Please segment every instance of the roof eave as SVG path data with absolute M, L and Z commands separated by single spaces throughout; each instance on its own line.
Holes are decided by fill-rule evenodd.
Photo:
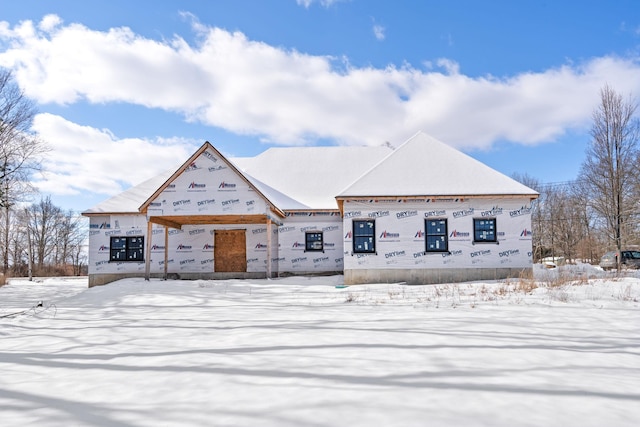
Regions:
M 456 198 L 460 199 L 473 198 L 491 199 L 500 198 L 528 198 L 531 202 L 539 197 L 539 193 L 534 193 L 522 194 L 515 193 L 511 194 L 494 194 L 480 195 L 476 194 L 462 195 L 459 194 L 455 195 L 445 195 L 447 194 L 439 195 L 390 195 L 344 195 L 336 196 L 336 200 L 338 204 L 338 209 L 341 215 L 344 215 L 344 201 L 351 199 L 445 199 Z
M 539 193 L 504 193 L 502 194 L 494 193 L 488 194 L 435 194 L 427 195 L 423 194 L 417 195 L 408 195 L 390 194 L 384 195 L 380 194 L 376 195 L 375 194 L 357 195 L 354 194 L 350 195 L 343 195 L 336 196 L 336 200 L 355 199 L 363 199 L 378 198 L 389 199 L 393 198 L 402 199 L 415 199 L 460 198 L 530 198 L 533 200 L 539 197 Z
M 96 212 L 92 212 L 84 211 L 86 212 L 81 212 L 81 215 L 84 216 L 89 217 L 94 216 L 115 215 L 142 215 L 144 214 L 138 211 L 112 211 Z

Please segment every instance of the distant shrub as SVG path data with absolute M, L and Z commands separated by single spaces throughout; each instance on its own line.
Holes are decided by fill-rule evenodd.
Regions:
M 534 278 L 532 272 L 529 270 L 524 270 L 520 273 L 516 287 L 516 290 L 526 293 L 531 293 L 534 289 L 538 288 L 538 284 Z

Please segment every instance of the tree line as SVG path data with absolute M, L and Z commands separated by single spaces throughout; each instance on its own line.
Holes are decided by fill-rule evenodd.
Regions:
M 5 276 L 27 277 L 39 276 L 83 275 L 87 273 L 87 258 L 86 249 L 87 229 L 82 218 L 70 210 L 64 210 L 52 203 L 50 197 L 46 197 L 37 202 L 22 208 L 3 209 L 2 214 L 4 220 L 0 227 L 1 239 L 2 271 Z
M 0 73 L 0 253 L 3 275 L 26 276 L 30 274 L 37 275 L 74 275 L 86 272 L 86 256 L 83 245 L 86 238 L 83 221 L 70 211 L 65 211 L 52 203 L 50 197 L 41 198 L 39 202 L 30 203 L 37 194 L 32 182 L 35 173 L 42 171 L 41 162 L 49 147 L 31 129 L 33 120 L 37 112 L 34 103 L 26 97 L 14 80 L 11 72 L 2 69 Z
M 640 249 L 640 122 L 637 116 L 637 102 L 630 96 L 626 98 L 606 84 L 600 91 L 600 103 L 593 111 L 589 145 L 578 175 L 575 180 L 565 183 L 543 184 L 528 175 L 513 175 L 515 179 L 540 193 L 540 197 L 532 203 L 532 219 L 534 262 L 550 257 L 556 258 L 561 257 L 570 262 L 577 260 L 596 263 L 606 250 Z

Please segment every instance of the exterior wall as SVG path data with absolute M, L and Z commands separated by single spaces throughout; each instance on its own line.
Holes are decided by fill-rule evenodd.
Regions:
M 172 277 L 198 279 L 218 279 L 234 277 L 250 278 L 267 277 L 267 246 L 269 242 L 267 225 L 251 224 L 235 225 L 184 225 L 181 230 L 168 228 L 167 273 Z M 342 221 L 338 213 L 306 213 L 302 215 L 293 214 L 287 217 L 281 226 L 271 225 L 272 256 L 271 261 L 272 274 L 321 274 L 343 272 L 343 258 Z M 145 240 L 145 254 L 146 258 L 147 224 L 145 215 L 106 215 L 90 218 L 89 263 L 90 286 L 100 285 L 125 277 L 144 277 L 146 262 L 110 262 L 110 236 L 143 236 Z M 215 273 L 214 268 L 214 235 L 216 229 L 245 229 L 246 235 L 247 273 Z M 165 227 L 153 224 L 152 229 L 150 259 L 150 273 L 152 277 L 163 277 L 165 258 Z M 323 231 L 325 250 L 321 252 L 305 252 L 305 231 Z
M 145 266 L 144 262 L 110 262 L 110 236 L 144 236 L 146 241 L 147 226 L 146 217 L 143 215 L 128 215 L 112 216 L 106 215 L 104 216 L 94 216 L 90 217 L 89 225 L 90 229 L 89 234 L 89 251 L 88 270 L 91 285 L 91 275 L 144 275 L 145 270 Z
M 334 273 L 343 271 L 343 245 L 342 220 L 338 212 L 297 212 L 288 214 L 283 223 L 277 230 L 279 243 L 278 270 L 279 274 L 305 274 Z M 306 231 L 317 231 L 323 233 L 324 251 L 305 251 L 305 235 Z
M 186 215 L 191 214 L 200 215 L 245 214 L 265 214 L 267 210 L 266 202 L 222 159 L 217 157 L 212 151 L 206 150 L 195 159 L 184 172 L 180 175 L 149 204 L 148 213 L 155 216 L 170 215 Z
M 404 282 L 412 284 L 423 284 L 495 279 L 518 276 L 524 270 L 532 270 L 531 208 L 529 199 L 516 199 L 453 198 L 439 199 L 344 201 L 344 271 L 346 284 L 369 283 Z M 357 219 L 375 219 L 376 254 L 353 254 L 352 222 Z M 426 253 L 425 222 L 429 218 L 447 218 L 448 253 Z M 474 243 L 473 238 L 473 218 L 496 218 L 497 243 Z
M 266 225 L 245 224 L 241 225 L 204 225 L 200 226 L 186 225 L 181 230 L 168 229 L 167 273 L 185 278 L 189 276 L 205 279 L 209 273 L 214 273 L 214 229 L 246 229 L 247 273 L 246 277 L 266 277 L 267 252 Z M 146 256 L 147 228 L 146 217 L 142 215 L 117 215 L 111 216 L 90 217 L 89 268 L 90 283 L 101 281 L 105 283 L 124 277 L 145 276 L 145 262 L 110 262 L 110 236 L 143 236 L 145 240 L 145 258 Z M 150 271 L 152 276 L 162 277 L 164 273 L 165 253 L 165 230 L 164 226 L 152 225 Z M 277 236 L 273 240 L 277 243 Z M 103 277 L 99 281 L 98 276 Z
M 168 229 L 168 249 L 167 272 L 178 274 L 182 277 L 188 273 L 214 273 L 214 236 L 215 230 L 230 229 L 245 229 L 246 235 L 247 272 L 266 274 L 267 251 L 266 242 L 266 225 L 245 224 L 243 225 L 184 225 L 181 230 L 173 229 Z M 151 273 L 162 273 L 164 269 L 164 255 L 165 251 L 164 236 L 164 227 L 155 225 L 152 229 L 152 239 L 150 267 Z

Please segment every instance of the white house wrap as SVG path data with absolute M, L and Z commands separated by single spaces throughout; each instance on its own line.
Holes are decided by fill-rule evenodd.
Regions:
M 176 171 L 168 172 L 130 189 L 82 213 L 90 218 L 89 282 L 91 287 L 129 276 L 198 278 L 265 277 L 287 274 L 345 274 L 345 284 L 384 282 L 433 283 L 516 276 L 532 266 L 531 219 L 531 201 L 537 197 L 536 192 L 456 150 L 422 133 L 418 133 L 396 150 L 385 147 L 348 147 L 272 148 L 253 158 L 227 159 L 207 142 Z

